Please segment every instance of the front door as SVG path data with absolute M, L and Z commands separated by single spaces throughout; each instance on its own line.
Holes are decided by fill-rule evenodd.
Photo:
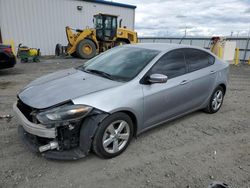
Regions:
M 167 83 L 148 84 L 150 85 L 145 84 L 143 85 L 144 101 L 144 128 L 146 128 L 156 124 L 183 113 L 190 109 L 188 102 L 191 97 L 188 93 L 190 86 L 186 75 L 187 71 L 187 67 L 185 61 L 183 52 L 180 50 L 173 50 L 162 56 L 159 60 L 151 69 L 147 74 L 147 76 L 154 74 L 163 74 L 169 77 Z
M 106 16 L 104 19 L 104 35 L 105 41 L 113 40 L 116 35 L 117 25 L 117 18 L 112 16 Z

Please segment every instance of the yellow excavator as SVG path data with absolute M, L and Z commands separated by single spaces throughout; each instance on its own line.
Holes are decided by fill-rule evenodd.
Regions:
M 119 22 L 119 27 L 117 21 L 118 16 L 100 13 L 96 15 L 95 14 L 93 19 L 94 27 L 93 29 L 87 28 L 83 30 L 77 29 L 73 29 L 67 26 L 66 29 L 66 34 L 68 41 L 68 45 L 63 47 L 60 43 L 56 45 L 55 54 L 58 56 L 64 54 L 85 59 L 89 59 L 93 57 L 97 54 L 105 51 L 115 46 L 126 44 L 132 44 L 138 42 L 137 33 L 132 30 L 126 28 L 121 26 L 122 18 Z

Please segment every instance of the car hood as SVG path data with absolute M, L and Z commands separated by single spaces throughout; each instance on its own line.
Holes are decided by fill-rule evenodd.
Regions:
M 96 92 L 118 86 L 123 83 L 114 81 L 96 75 L 90 74 L 73 68 L 69 69 L 60 71 L 44 76 L 35 80 L 26 86 L 18 95 L 19 99 L 24 103 L 34 108 L 41 109 L 47 108 L 55 105 L 61 103 Z

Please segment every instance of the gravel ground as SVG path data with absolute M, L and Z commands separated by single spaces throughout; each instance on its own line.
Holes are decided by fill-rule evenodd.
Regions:
M 250 187 L 250 119 L 250 66 L 231 66 L 230 75 L 230 83 L 224 103 L 221 109 L 218 113 L 211 115 L 199 111 L 151 130 L 134 139 L 123 154 L 115 158 L 108 160 L 101 159 L 92 154 L 85 158 L 77 161 L 57 161 L 45 159 L 30 152 L 20 141 L 17 135 L 17 121 L 14 116 L 10 121 L 0 118 L 0 187 L 105 187 L 168 187 L 184 188 L 189 187 L 206 188 L 210 182 L 217 180 L 225 182 L 232 187 L 242 188 Z M 71 59 L 44 60 L 39 63 L 17 64 L 15 68 L 0 71 L 0 115 L 13 115 L 12 105 L 16 99 L 16 95 L 21 88 L 34 79 L 43 75 L 57 70 L 79 65 L 84 61 Z

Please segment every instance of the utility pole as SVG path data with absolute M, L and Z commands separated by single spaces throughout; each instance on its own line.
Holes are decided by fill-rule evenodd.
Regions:
M 187 32 L 187 26 L 185 26 L 185 31 L 184 35 L 181 39 L 179 43 L 180 44 L 181 44 L 183 39 L 186 38 Z
M 244 53 L 243 61 L 245 62 L 246 60 L 247 49 L 248 49 L 250 38 L 250 28 L 248 34 L 247 39 L 248 37 L 247 41 Z
M 185 32 L 184 37 L 186 37 L 187 33 L 187 25 L 185 28 Z

